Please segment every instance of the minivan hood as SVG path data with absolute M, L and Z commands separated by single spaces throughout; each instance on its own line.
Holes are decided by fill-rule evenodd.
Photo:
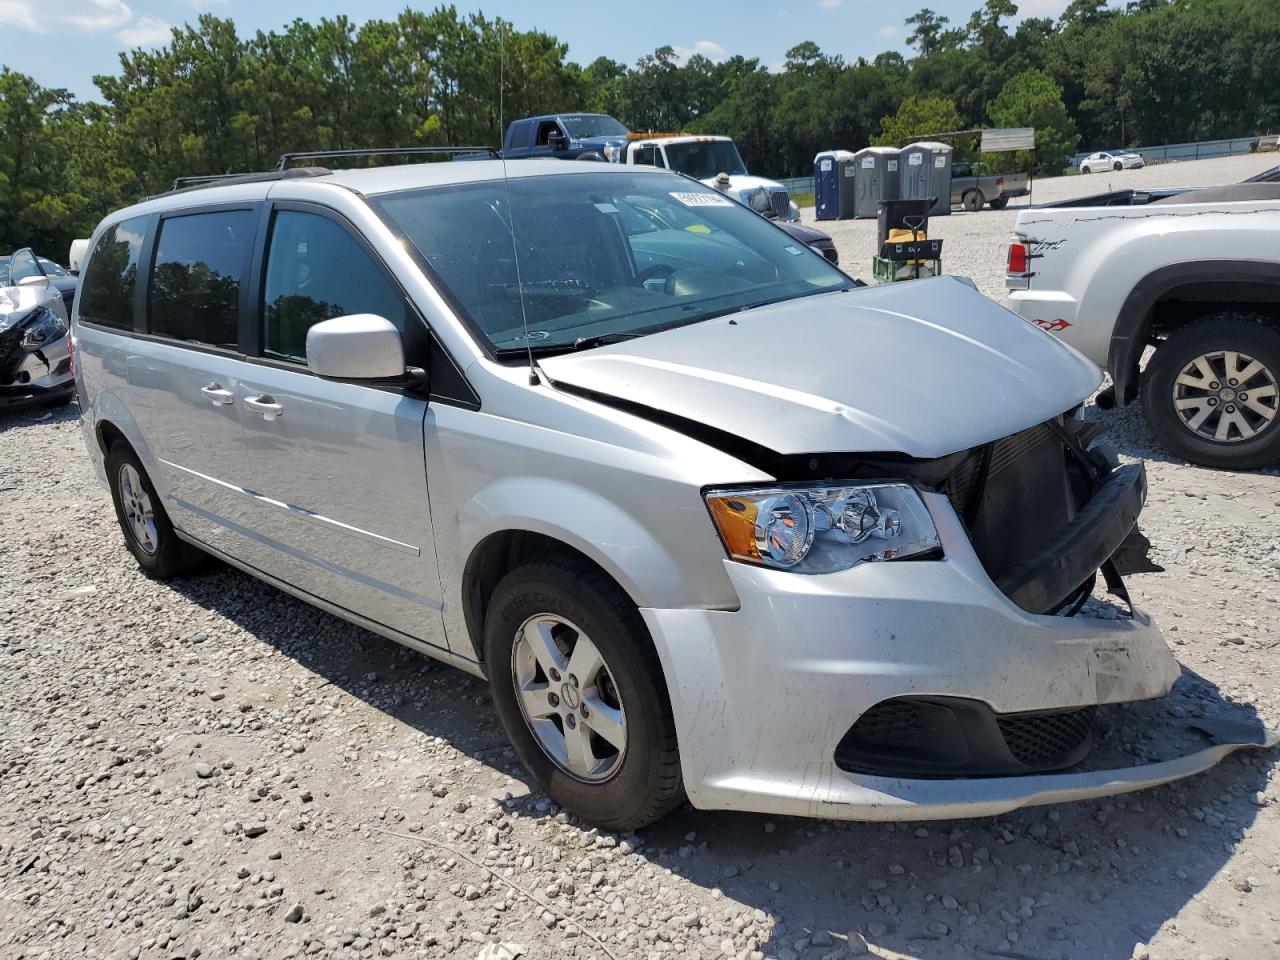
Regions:
M 551 381 L 669 413 L 734 435 L 780 454 L 847 452 L 901 453 L 918 458 L 940 457 L 1003 437 L 1056 416 L 1084 400 L 1101 382 L 1101 371 L 1075 350 L 987 298 L 965 281 L 942 277 L 813 296 L 754 309 L 612 345 L 541 359 L 541 366 Z

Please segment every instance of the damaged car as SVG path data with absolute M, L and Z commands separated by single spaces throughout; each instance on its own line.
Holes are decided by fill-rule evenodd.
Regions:
M 1080 354 L 952 277 L 864 288 L 767 220 L 709 187 L 661 169 L 536 160 L 415 163 L 354 171 L 311 167 L 229 178 L 160 196 L 111 215 L 95 230 L 74 320 L 85 448 L 111 493 L 126 545 L 148 576 L 179 577 L 211 554 L 321 608 L 489 681 L 497 714 L 524 766 L 558 805 L 609 830 L 635 830 L 689 800 L 695 807 L 870 820 L 974 816 L 1152 786 L 1208 768 L 1233 750 L 1272 741 L 1261 727 L 1228 727 L 1157 759 L 1091 754 L 1097 712 L 1110 704 L 1162 703 L 1181 673 L 1156 624 L 1126 601 L 1123 567 L 1147 493 L 1142 464 L 1119 465 L 1074 414 L 1100 383 L 1100 371 Z M 1098 580 L 1118 601 L 1111 620 L 1080 615 Z M 652 211 L 675 209 L 679 230 L 654 229 Z
M 23 249 L 6 258 L 0 258 L 0 408 L 39 403 L 66 403 L 75 396 L 75 390 L 66 304 L 61 290 L 52 280 L 36 256 L 28 249 Z

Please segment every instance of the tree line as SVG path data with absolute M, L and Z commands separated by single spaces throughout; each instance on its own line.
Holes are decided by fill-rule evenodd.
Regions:
M 735 137 L 751 170 L 774 176 L 809 175 L 818 150 L 906 142 L 927 134 L 989 126 L 1036 126 L 1038 148 L 1029 156 L 990 156 L 992 166 L 1022 164 L 1039 173 L 1058 173 L 1076 148 L 1093 149 L 1248 135 L 1280 126 L 1280 20 L 1273 0 L 1136 0 L 1120 11 L 1103 0 L 1073 0 L 1061 17 L 1018 20 L 1014 0 L 987 0 L 965 23 L 953 23 L 926 7 L 905 20 L 911 57 L 892 52 L 848 61 L 806 41 L 788 51 L 782 68 L 770 70 L 757 59 L 734 55 L 717 63 L 698 53 L 683 60 L 667 45 L 629 65 L 602 57 L 580 66 L 553 35 L 447 7 L 358 24 L 343 15 L 241 37 L 231 19 L 207 15 L 174 31 L 166 46 L 121 53 L 118 73 L 94 78 L 101 100 L 83 101 L 7 68 L 0 69 L 0 253 L 27 244 L 57 258 L 111 209 L 164 189 L 177 176 L 267 169 L 282 152 L 392 145 L 497 145 L 504 120 L 540 112 L 583 111 L 610 113 L 634 130 L 715 132 Z

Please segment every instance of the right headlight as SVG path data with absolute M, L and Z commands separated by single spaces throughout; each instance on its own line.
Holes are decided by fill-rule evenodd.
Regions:
M 893 482 L 782 486 L 707 491 L 705 498 L 714 523 L 730 557 L 739 561 L 804 573 L 827 573 L 847 569 L 863 562 L 903 559 L 940 550 L 940 541 L 934 523 L 917 490 L 909 484 Z

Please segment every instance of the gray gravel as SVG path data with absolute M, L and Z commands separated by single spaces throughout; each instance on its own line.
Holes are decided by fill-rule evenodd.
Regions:
M 523 783 L 481 683 L 334 619 L 227 568 L 166 586 L 141 577 L 124 549 L 109 504 L 85 460 L 73 407 L 53 413 L 0 413 L 0 948 L 0 958 L 95 956 L 113 958 L 474 957 L 491 941 L 519 944 L 530 958 L 803 957 L 1157 958 L 1280 957 L 1280 791 L 1274 753 L 1239 753 L 1207 775 L 1138 795 L 1031 810 L 994 819 L 899 825 L 844 824 L 683 810 L 638 837 L 609 836 L 575 822 Z M 1136 599 L 1158 617 L 1188 670 L 1273 723 L 1280 721 L 1280 476 L 1215 473 L 1171 461 L 1134 415 L 1104 418 L 1125 455 L 1150 458 L 1152 499 L 1143 524 L 1168 572 L 1131 577 Z M 997 293 L 1009 213 L 984 213 L 941 220 L 940 236 L 981 225 L 988 247 L 968 253 L 985 290 Z M 1191 165 L 1141 173 L 1175 183 Z M 1221 179 L 1239 179 L 1252 167 L 1234 160 Z

